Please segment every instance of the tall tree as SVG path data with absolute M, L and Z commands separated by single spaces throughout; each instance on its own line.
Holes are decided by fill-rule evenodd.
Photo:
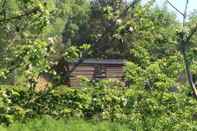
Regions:
M 176 20 L 174 15 L 164 9 L 154 8 L 153 9 L 154 1 L 150 1 L 144 5 L 140 4 L 140 0 L 126 2 L 123 0 L 93 0 L 90 5 L 91 7 L 89 19 L 85 22 L 81 28 L 80 32 L 76 35 L 72 35 L 72 37 L 69 35 L 67 26 L 65 26 L 64 34 L 65 42 L 68 42 L 68 38 L 72 44 L 77 46 L 84 43 L 88 43 L 92 45 L 92 56 L 87 57 L 110 58 L 120 58 L 132 60 L 137 59 L 135 53 L 143 51 L 147 56 L 150 52 L 151 57 L 160 58 L 166 55 L 171 53 L 174 48 L 175 50 L 176 42 L 176 36 L 175 34 L 178 23 Z M 160 21 L 157 20 L 160 19 Z
M 185 8 L 184 12 L 182 12 L 178 9 L 171 3 L 168 0 L 168 2 L 176 11 L 182 15 L 183 19 L 182 25 L 182 29 L 180 33 L 179 32 L 179 36 L 178 41 L 180 46 L 180 50 L 183 56 L 185 68 L 186 74 L 187 74 L 188 82 L 193 91 L 194 96 L 197 98 L 197 90 L 195 86 L 195 83 L 194 83 L 192 74 L 191 69 L 190 67 L 191 63 L 192 60 L 188 57 L 188 53 L 191 45 L 191 40 L 193 36 L 194 36 L 197 31 L 197 23 L 195 22 L 193 26 L 188 33 L 187 19 L 188 15 L 188 10 L 189 0 L 186 0 L 185 7 Z
M 42 40 L 41 35 L 45 28 L 48 22 L 49 14 L 47 7 L 47 2 L 40 0 L 0 0 L 0 43 L 1 56 L 0 63 L 0 75 L 4 77 L 11 73 L 17 69 L 20 69 L 24 71 L 29 71 L 33 73 L 36 70 L 43 71 L 46 66 L 47 62 L 46 62 L 45 58 L 47 54 L 47 48 L 46 50 L 47 44 Z

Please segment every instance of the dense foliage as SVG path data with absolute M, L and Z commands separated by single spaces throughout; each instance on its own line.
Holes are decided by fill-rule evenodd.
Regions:
M 196 130 L 196 100 L 193 98 L 188 89 L 184 88 L 178 90 L 174 86 L 175 81 L 169 78 L 164 72 L 166 68 L 160 67 L 158 63 L 154 63 L 145 69 L 143 69 L 133 63 L 128 63 L 125 69 L 126 73 L 126 78 L 131 81 L 130 87 L 124 87 L 123 84 L 117 81 L 104 80 L 96 83 L 91 83 L 86 79 L 82 79 L 83 86 L 79 89 L 62 86 L 50 89 L 47 91 L 38 93 L 25 89 L 22 87 L 15 88 L 9 87 L 1 87 L 1 105 L 0 109 L 2 113 L 0 116 L 1 123 L 10 124 L 16 121 L 24 122 L 25 121 L 32 118 L 37 118 L 46 115 L 52 116 L 56 119 L 81 118 L 89 120 L 89 119 L 93 119 L 97 121 L 107 120 L 109 121 L 122 122 L 128 124 L 130 129 L 137 130 L 178 130 L 182 129 L 187 130 Z M 132 73 L 130 70 L 132 67 Z
M 151 0 L 145 3 L 140 0 L 127 1 L 123 0 L 31 0 L 0 0 L 0 125 L 6 126 L 11 125 L 16 122 L 25 123 L 29 120 L 36 119 L 46 115 L 55 119 L 63 119 L 60 126 L 64 119 L 81 118 L 79 119 L 98 121 L 102 120 L 113 121 L 126 124 L 125 130 L 144 130 L 148 131 L 161 130 L 197 130 L 197 114 L 196 110 L 197 102 L 193 97 L 192 90 L 188 85 L 184 66 L 188 67 L 189 72 L 193 78 L 192 82 L 197 82 L 197 40 L 196 33 L 197 29 L 196 25 L 197 15 L 196 11 L 190 14 L 183 27 L 180 21 L 176 20 L 176 16 L 165 7 L 154 7 L 155 0 Z M 78 59 L 80 63 L 87 58 L 112 59 L 125 59 L 129 61 L 124 68 L 124 76 L 125 84 L 123 81 L 103 80 L 96 82 L 92 82 L 86 78 L 82 78 L 81 83 L 82 87 L 78 88 L 65 87 L 64 81 L 69 79 L 72 69 L 69 71 L 65 70 L 65 64 Z M 50 78 L 47 89 L 43 91 L 35 91 L 36 84 L 40 77 L 45 75 Z M 112 124 L 109 130 L 114 130 L 116 126 Z M 100 130 L 90 125 L 91 129 Z M 35 122 L 31 122 L 29 128 L 34 128 L 30 126 Z M 73 128 L 71 127 L 59 127 L 61 128 Z M 106 126 L 103 130 L 108 130 Z M 187 42 L 186 38 L 190 38 Z M 20 124 L 18 128 L 22 128 Z
M 171 130 L 171 129 L 178 130 L 182 129 L 187 130 L 196 130 L 196 114 L 195 110 L 196 102 L 190 95 L 181 92 L 179 93 L 173 93 L 168 90 L 161 92 L 156 90 L 148 92 L 142 88 L 133 87 L 132 89 L 121 89 L 117 90 L 114 86 L 110 88 L 108 84 L 103 85 L 103 83 L 99 86 L 94 88 L 90 87 L 82 90 L 78 89 L 72 89 L 68 88 L 62 89 L 62 87 L 58 87 L 61 89 L 51 90 L 50 92 L 42 94 L 32 94 L 28 91 L 19 91 L 15 89 L 13 90 L 1 91 L 4 96 L 1 101 L 1 123 L 9 124 L 14 122 L 17 120 L 23 122 L 29 119 L 45 115 L 49 115 L 57 119 L 57 118 L 66 119 L 75 117 L 80 118 L 89 119 L 93 119 L 98 121 L 105 120 L 111 121 L 122 122 L 127 123 L 132 129 L 145 130 L 164 130 L 162 129 Z M 106 86 L 108 87 L 101 87 Z

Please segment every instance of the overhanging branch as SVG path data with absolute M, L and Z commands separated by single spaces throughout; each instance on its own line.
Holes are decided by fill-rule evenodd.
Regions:
M 168 4 L 173 8 L 180 14 L 183 16 L 184 16 L 184 13 L 182 12 L 177 8 L 168 0 L 167 0 Z
M 40 8 L 36 7 L 32 9 L 28 11 L 27 11 L 20 15 L 14 16 L 4 19 L 0 19 L 0 23 L 5 23 L 13 20 L 20 19 L 23 17 L 33 15 L 31 14 L 35 14 L 40 11 Z

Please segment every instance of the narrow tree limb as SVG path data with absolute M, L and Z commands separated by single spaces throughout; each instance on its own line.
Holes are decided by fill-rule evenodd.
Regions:
M 186 0 L 185 9 L 184 9 L 183 22 L 183 32 L 185 32 L 185 30 L 184 30 L 186 25 L 187 13 L 188 8 L 189 0 Z M 185 35 L 186 35 L 186 34 L 185 33 Z
M 20 19 L 23 17 L 29 16 L 33 14 L 35 14 L 41 10 L 37 7 L 34 8 L 28 11 L 23 13 L 23 14 L 15 16 L 10 17 L 5 19 L 0 19 L 0 23 L 3 23 L 8 22 L 13 20 Z
M 195 26 L 193 29 L 192 29 L 186 40 L 186 42 L 189 42 L 194 34 L 197 32 L 197 22 Z
M 168 4 L 173 8 L 180 14 L 183 16 L 184 16 L 184 13 L 182 12 L 177 8 L 168 0 L 167 0 Z
M 2 3 L 1 9 L 2 11 L 0 13 L 1 14 L 4 12 L 5 8 L 5 7 L 7 0 L 4 0 Z

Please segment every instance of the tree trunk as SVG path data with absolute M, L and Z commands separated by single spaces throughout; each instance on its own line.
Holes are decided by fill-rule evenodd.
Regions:
M 182 51 L 183 55 L 184 62 L 185 68 L 185 69 L 187 76 L 188 82 L 190 86 L 192 89 L 194 97 L 197 98 L 197 90 L 195 86 L 195 83 L 193 82 L 193 78 L 190 68 L 190 62 L 189 62 L 187 57 L 186 50 L 187 43 L 184 42 L 183 45 L 184 46 Z

